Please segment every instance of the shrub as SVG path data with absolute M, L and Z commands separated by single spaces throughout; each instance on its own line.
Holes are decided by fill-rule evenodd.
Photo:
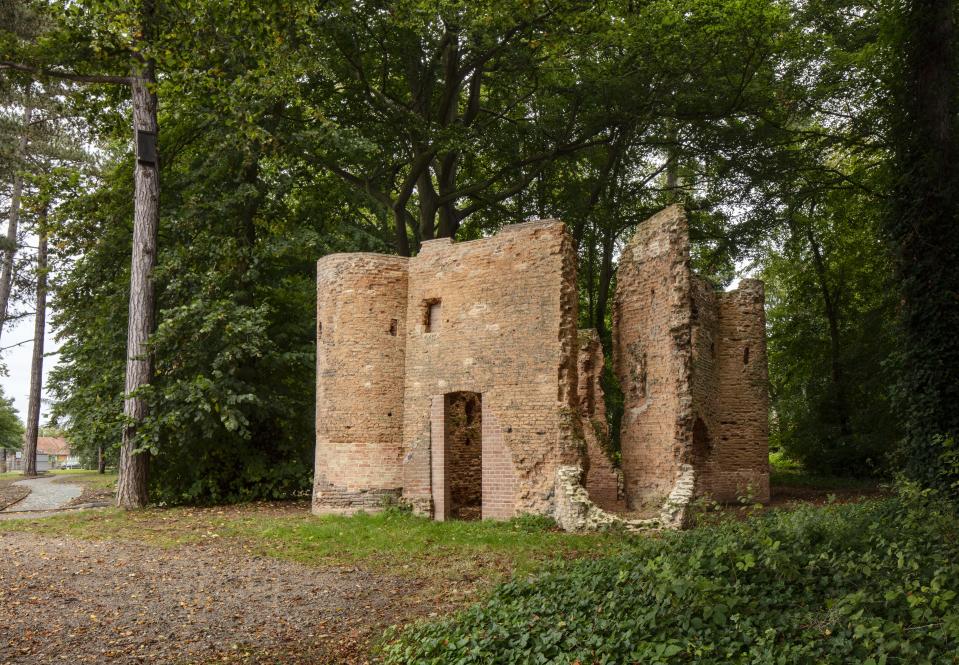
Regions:
M 959 663 L 959 536 L 954 508 L 927 495 L 911 500 L 897 498 L 852 505 L 803 508 L 652 539 L 639 539 L 620 555 L 597 560 L 562 564 L 534 579 L 513 581 L 498 588 L 490 599 L 442 622 L 415 624 L 386 645 L 384 656 L 389 663 L 868 663 Z

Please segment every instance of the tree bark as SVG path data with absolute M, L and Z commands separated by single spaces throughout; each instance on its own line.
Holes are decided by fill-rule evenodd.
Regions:
M 140 508 L 148 503 L 148 485 L 149 451 L 138 449 L 136 432 L 149 412 L 147 402 L 139 391 L 150 384 L 152 376 L 152 359 L 147 345 L 155 323 L 153 274 L 156 262 L 159 192 L 159 163 L 138 162 L 135 168 L 134 191 L 134 221 L 131 270 L 124 411 L 125 420 L 121 444 L 117 498 L 117 506 L 124 508 Z M 157 134 L 157 100 L 152 88 L 155 82 L 152 66 L 148 65 L 134 77 L 132 84 L 134 141 L 138 130 Z
M 0 474 L 7 472 L 7 450 L 4 448 L 0 448 Z
M 0 268 L 0 338 L 7 319 L 8 308 L 12 285 L 13 260 L 16 250 L 19 215 L 23 184 L 23 178 L 19 171 L 19 164 L 13 182 L 6 238 L 7 244 L 4 250 L 2 268 Z M 22 161 L 26 154 L 28 143 L 28 132 L 32 114 L 32 106 L 27 102 L 23 116 L 23 126 L 17 150 L 18 161 Z
M 836 413 L 839 423 L 841 436 L 846 440 L 851 434 L 851 428 L 841 356 L 841 347 L 839 333 L 839 319 L 838 306 L 835 295 L 829 287 L 827 277 L 827 272 L 821 248 L 816 239 L 811 228 L 806 227 L 806 235 L 813 254 L 813 262 L 823 299 L 830 337 L 830 355 L 831 375 L 834 391 Z
M 601 341 L 605 347 L 607 331 L 605 317 L 608 304 L 611 283 L 613 272 L 613 252 L 615 244 L 616 233 L 611 227 L 605 227 L 603 231 L 601 263 L 596 306 L 593 319 L 593 323 Z
M 36 307 L 33 350 L 24 453 L 25 462 L 24 476 L 37 476 L 37 443 L 39 430 L 40 408 L 43 374 L 43 363 L 47 278 L 47 230 L 46 226 L 47 204 L 44 204 L 40 212 L 37 263 Z
M 959 380 L 959 296 L 959 273 L 956 269 L 956 257 L 959 253 L 959 167 L 955 164 L 959 154 L 959 98 L 956 93 L 959 70 L 954 0 L 912 0 L 904 6 L 901 51 L 904 55 L 903 80 L 895 113 L 896 171 L 901 175 L 887 222 L 889 235 L 894 244 L 900 289 L 900 315 L 903 333 L 901 348 L 902 374 L 897 394 L 906 436 L 906 472 L 920 482 L 942 487 L 958 496 L 959 471 L 942 464 L 941 437 L 959 437 Z

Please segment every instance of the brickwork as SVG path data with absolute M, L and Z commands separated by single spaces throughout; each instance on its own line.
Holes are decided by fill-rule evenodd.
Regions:
M 688 229 L 682 208 L 670 207 L 641 225 L 621 254 L 614 305 L 613 340 L 614 366 L 624 392 L 621 473 L 603 448 L 606 423 L 601 383 L 602 351 L 593 331 L 578 333 L 575 250 L 562 222 L 547 220 L 510 226 L 489 238 L 454 244 L 448 239 L 427 241 L 414 259 L 364 254 L 332 255 L 318 262 L 317 391 L 317 444 L 314 512 L 374 509 L 397 494 L 418 513 L 441 519 L 474 515 L 479 499 L 483 518 L 505 519 L 521 513 L 550 514 L 572 528 L 616 523 L 607 510 L 660 508 L 660 517 L 641 524 L 679 525 L 692 492 L 709 492 L 724 500 L 751 484 L 759 499 L 768 494 L 766 376 L 762 286 L 748 280 L 733 294 L 718 294 L 690 271 Z
M 407 305 L 407 259 L 373 254 L 339 254 L 323 257 L 317 265 L 317 350 L 316 449 L 313 512 L 320 513 L 379 509 L 387 499 L 398 497 L 402 489 L 402 447 L 405 339 L 395 331 L 405 329 Z
M 481 396 L 476 393 L 463 392 L 446 395 L 445 429 L 444 434 L 446 466 L 446 480 L 449 485 L 450 517 L 458 519 L 477 519 L 481 517 L 482 489 L 482 437 Z
M 613 511 L 624 511 L 626 506 L 622 493 L 622 474 L 613 464 L 606 450 L 608 435 L 605 402 L 601 381 L 604 361 L 602 346 L 594 329 L 579 330 L 579 361 L 577 371 L 579 412 L 582 422 L 587 460 L 585 475 L 585 485 L 589 498 L 604 510 Z
M 680 480 L 693 483 L 697 495 L 708 495 L 721 502 L 732 502 L 749 493 L 760 502 L 769 498 L 768 441 L 768 404 L 763 286 L 758 280 L 743 280 L 738 290 L 722 294 L 690 270 L 688 231 L 683 210 L 675 205 L 643 223 L 628 245 L 620 263 L 614 314 L 614 339 L 616 369 L 624 391 L 625 409 L 622 434 L 623 466 L 628 506 L 636 508 L 661 501 L 663 492 L 671 492 Z
M 678 480 L 692 440 L 692 398 L 690 387 L 691 273 L 689 267 L 689 244 L 687 223 L 681 208 L 673 205 L 641 224 L 623 251 L 618 269 L 613 322 L 614 366 L 624 394 L 624 411 L 621 435 L 622 460 L 627 506 L 639 510 L 662 504 Z
M 561 221 L 544 221 L 507 227 L 492 238 L 453 244 L 447 239 L 425 242 L 418 256 L 410 260 L 404 424 L 404 496 L 418 512 L 429 514 L 429 437 L 425 435 L 431 395 L 468 391 L 482 394 L 483 418 L 484 517 L 493 498 L 487 491 L 487 469 L 496 468 L 516 480 L 507 506 L 497 509 L 497 513 L 549 513 L 555 467 L 562 462 L 578 462 L 582 451 L 566 425 L 575 395 L 576 352 L 575 335 L 575 257 L 570 239 Z M 439 321 L 427 326 L 429 305 L 440 303 Z M 503 447 L 491 452 L 497 436 L 502 439 Z M 495 421 L 500 431 L 489 431 Z
M 748 495 L 759 501 L 766 502 L 770 497 L 768 454 L 768 385 L 764 307 L 764 286 L 760 280 L 742 279 L 737 290 L 717 294 L 719 306 L 719 381 L 717 416 L 719 423 L 719 434 L 713 453 L 713 465 L 706 477 L 708 483 L 705 489 L 719 501 L 733 501 Z

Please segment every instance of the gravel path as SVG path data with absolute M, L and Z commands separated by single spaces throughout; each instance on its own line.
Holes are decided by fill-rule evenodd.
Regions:
M 4 512 L 14 511 L 19 512 L 53 510 L 63 507 L 82 494 L 82 487 L 71 484 L 54 482 L 59 478 L 56 476 L 20 480 L 12 484 L 30 489 L 30 493 L 26 498 L 7 508 Z
M 40 663 L 210 663 L 366 663 L 369 645 L 389 624 L 406 622 L 436 609 L 435 599 L 424 598 L 425 583 L 353 569 L 313 568 L 216 545 L 186 545 L 163 549 L 129 542 L 80 540 L 42 536 L 28 532 L 0 532 L 0 587 L 0 663 L 22 665 Z

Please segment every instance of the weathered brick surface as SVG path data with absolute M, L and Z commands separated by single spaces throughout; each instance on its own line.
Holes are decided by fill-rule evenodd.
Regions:
M 759 501 L 768 501 L 770 495 L 768 453 L 768 383 L 764 307 L 764 286 L 760 280 L 742 279 L 737 290 L 717 294 L 719 309 L 719 340 L 718 349 L 719 383 L 717 415 L 720 427 L 712 458 L 712 465 L 704 472 L 704 490 L 720 501 L 731 501 L 749 495 Z
M 691 272 L 689 266 L 689 244 L 687 223 L 681 208 L 673 205 L 641 224 L 623 251 L 617 274 L 613 327 L 614 364 L 624 395 L 624 411 L 621 435 L 622 461 L 627 505 L 634 510 L 661 505 L 679 478 L 692 438 L 692 397 L 690 387 Z
M 719 295 L 690 272 L 688 230 L 682 209 L 672 206 L 644 223 L 622 252 L 614 306 L 614 364 L 623 389 L 622 472 L 614 467 L 601 445 L 606 424 L 600 377 L 603 357 L 594 333 L 578 334 L 575 253 L 565 227 L 554 219 L 511 226 L 490 238 L 466 242 L 427 241 L 414 259 L 362 254 L 328 256 L 318 263 L 317 444 L 314 510 L 318 512 L 375 508 L 398 493 L 419 513 L 442 518 L 475 514 L 478 497 L 483 518 L 506 518 L 525 512 L 556 515 L 572 525 L 612 523 L 599 507 L 623 509 L 623 495 L 631 508 L 662 507 L 658 524 L 678 524 L 693 488 L 727 501 L 751 484 L 760 499 L 768 494 L 765 350 L 761 284 L 746 280 L 737 292 Z M 568 487 L 586 474 L 584 491 Z
M 578 332 L 579 345 L 578 382 L 577 394 L 586 448 L 587 463 L 585 473 L 585 485 L 589 498 L 604 510 L 613 511 L 623 511 L 626 507 L 622 492 L 622 474 L 613 464 L 605 447 L 608 437 L 605 402 L 601 382 L 604 360 L 602 348 L 596 330 L 586 329 Z
M 696 494 L 707 494 L 725 503 L 749 494 L 764 502 L 769 497 L 768 445 L 768 404 L 762 283 L 744 279 L 736 292 L 720 293 L 690 270 L 688 231 L 682 208 L 673 206 L 644 222 L 628 245 L 618 270 L 614 322 L 616 369 L 624 390 L 625 406 L 622 435 L 623 465 L 628 504 L 633 507 L 657 502 L 674 487 L 686 463 L 692 468 Z
M 576 350 L 575 335 L 575 258 L 569 237 L 560 221 L 544 221 L 508 227 L 491 238 L 453 244 L 448 239 L 425 242 L 418 256 L 410 260 L 406 360 L 404 455 L 404 496 L 419 512 L 430 513 L 430 454 L 429 399 L 435 395 L 466 391 L 482 394 L 483 516 L 505 516 L 520 512 L 549 513 L 556 465 L 564 461 L 578 462 L 581 451 L 567 425 L 575 397 Z M 439 324 L 426 325 L 430 304 L 440 304 Z
M 377 509 L 386 498 L 399 496 L 402 488 L 402 447 L 405 339 L 399 331 L 404 330 L 407 310 L 407 259 L 373 254 L 338 254 L 324 257 L 317 265 L 317 351 L 316 448 L 313 511 L 319 513 Z

